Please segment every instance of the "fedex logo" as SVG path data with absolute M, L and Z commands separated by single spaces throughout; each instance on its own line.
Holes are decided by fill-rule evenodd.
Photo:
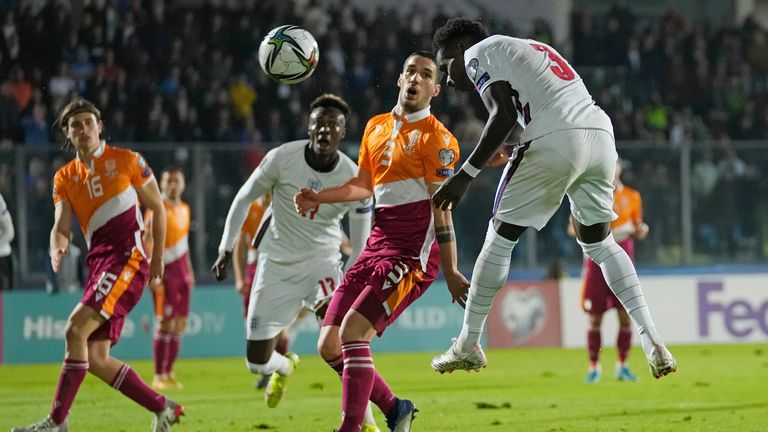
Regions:
M 710 324 L 722 325 L 729 334 L 737 338 L 744 338 L 761 331 L 763 335 L 768 336 L 768 297 L 762 302 L 723 295 L 723 282 L 700 282 L 698 286 L 699 328 L 699 335 L 705 337 L 710 336 Z

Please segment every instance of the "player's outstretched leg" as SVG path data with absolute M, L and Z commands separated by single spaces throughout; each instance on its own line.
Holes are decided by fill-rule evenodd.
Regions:
M 61 423 L 57 424 L 50 415 L 46 417 L 46 418 L 38 422 L 25 426 L 12 428 L 10 432 L 68 432 L 68 420 L 66 419 Z
M 282 399 L 286 391 L 288 379 L 292 374 L 299 362 L 299 357 L 297 354 L 288 352 L 284 357 L 288 359 L 289 363 L 287 370 L 276 370 L 271 376 L 265 391 L 265 397 L 268 407 L 273 408 L 277 406 Z
M 170 431 L 172 426 L 180 421 L 180 417 L 184 415 L 184 407 L 170 399 L 166 398 L 165 401 L 165 406 L 161 411 L 157 412 L 155 417 L 152 422 L 152 428 L 153 432 L 165 432 Z
M 610 288 L 637 326 L 643 348 L 652 373 L 656 379 L 676 371 L 678 365 L 665 346 L 654 325 L 639 282 L 634 265 L 626 252 L 615 241 L 613 235 L 609 234 L 604 240 L 594 243 L 578 242 L 587 256 L 599 265 Z

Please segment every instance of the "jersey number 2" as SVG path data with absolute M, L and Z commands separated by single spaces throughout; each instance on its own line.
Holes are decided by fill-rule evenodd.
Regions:
M 556 63 L 556 65 L 550 66 L 550 70 L 559 78 L 563 80 L 569 81 L 575 78 L 575 74 L 566 61 L 559 56 L 547 46 L 535 44 L 529 44 L 535 49 L 539 51 L 546 52 L 550 60 Z

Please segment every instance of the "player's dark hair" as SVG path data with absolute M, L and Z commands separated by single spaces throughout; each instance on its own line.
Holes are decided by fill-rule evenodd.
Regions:
M 437 76 L 435 81 L 440 83 L 441 74 L 439 69 L 439 65 L 437 63 L 437 57 L 435 53 L 431 51 L 425 50 L 418 50 L 413 52 L 407 56 L 404 62 L 403 67 L 404 69 L 409 59 L 415 56 L 424 57 L 429 59 L 435 64 Z
M 167 166 L 162 170 L 161 175 L 165 174 L 166 173 L 175 173 L 177 172 L 184 176 L 184 171 L 180 166 L 176 165 L 171 165 Z
M 488 32 L 481 22 L 463 17 L 449 19 L 443 26 L 437 29 L 433 37 L 433 50 L 436 52 L 442 48 L 444 49 L 452 42 L 461 37 L 467 37 L 472 44 L 488 37 Z
M 69 151 L 75 148 L 67 137 L 68 121 L 74 115 L 86 112 L 91 113 L 96 117 L 97 121 L 101 121 L 101 112 L 93 103 L 83 98 L 76 98 L 69 102 L 61 111 L 58 117 L 54 123 L 54 128 L 59 130 L 65 137 L 65 142 L 62 146 L 62 150 Z
M 319 108 L 333 108 L 337 109 L 342 112 L 345 117 L 348 116 L 351 111 L 349 106 L 345 100 L 339 96 L 330 93 L 326 93 L 318 97 L 310 103 L 310 109 L 313 110 Z

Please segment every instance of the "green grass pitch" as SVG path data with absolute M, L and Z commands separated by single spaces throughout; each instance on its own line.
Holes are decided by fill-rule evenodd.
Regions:
M 412 431 L 591 431 L 768 431 L 768 345 L 672 346 L 679 364 L 678 372 L 660 380 L 652 379 L 639 348 L 633 348 L 629 364 L 642 379 L 635 383 L 617 382 L 613 376 L 614 350 L 603 351 L 603 379 L 599 384 L 583 384 L 586 371 L 586 353 L 581 349 L 524 349 L 492 350 L 488 352 L 489 366 L 480 373 L 459 372 L 442 375 L 430 371 L 429 362 L 434 353 L 373 354 L 377 367 L 400 397 L 412 399 L 421 411 L 413 424 Z M 276 409 L 267 409 L 262 392 L 253 389 L 255 377 L 247 372 L 243 359 L 179 359 L 176 375 L 186 388 L 167 393 L 185 406 L 187 414 L 174 431 L 330 431 L 339 424 L 341 387 L 338 379 L 317 356 L 305 356 L 291 379 L 286 397 Z M 0 366 L 0 431 L 38 420 L 47 415 L 60 365 L 46 365 Z M 151 414 L 92 376 L 87 376 L 70 416 L 70 431 L 150 431 Z M 152 365 L 147 361 L 132 361 L 132 365 L 146 380 L 151 379 Z M 386 431 L 383 416 L 374 408 L 381 428 Z

